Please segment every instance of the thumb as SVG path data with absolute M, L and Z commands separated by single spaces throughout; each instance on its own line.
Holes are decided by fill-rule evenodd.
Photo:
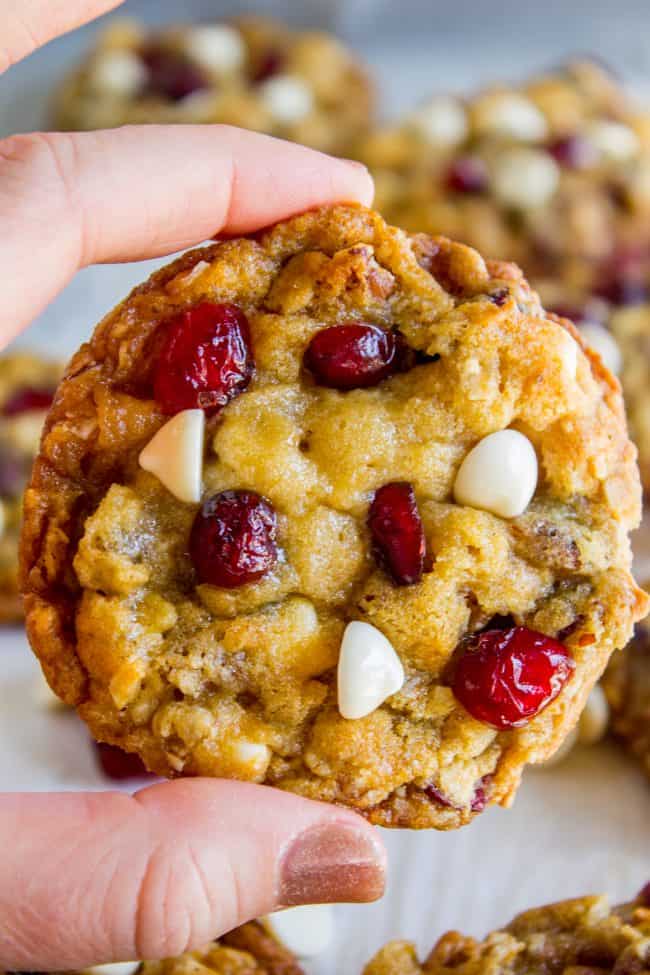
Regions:
M 285 906 L 306 903 L 373 900 L 382 895 L 384 883 L 384 853 L 373 828 L 351 812 L 264 787 L 243 783 L 197 779 L 157 784 L 133 796 L 117 793 L 30 795 L 8 795 L 0 798 L 0 836 L 12 839 L 0 845 L 0 969 L 33 971 L 75 969 L 102 962 L 170 957 L 199 946 L 253 918 Z

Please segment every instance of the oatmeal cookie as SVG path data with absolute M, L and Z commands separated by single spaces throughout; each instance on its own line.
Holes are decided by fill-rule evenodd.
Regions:
M 18 573 L 18 553 L 23 493 L 28 481 L 33 460 L 38 451 L 41 429 L 62 372 L 61 366 L 29 353 L 14 353 L 0 358 L 0 623 L 16 622 L 22 618 L 22 601 L 19 594 Z
M 55 100 L 54 123 L 62 129 L 99 129 L 130 123 L 226 123 L 275 135 L 331 152 L 341 151 L 359 132 L 366 130 L 373 114 L 374 100 L 371 82 L 363 66 L 336 38 L 325 33 L 295 31 L 276 21 L 250 17 L 230 22 L 178 26 L 153 34 L 133 22 L 115 21 L 100 37 L 95 48 L 65 82 Z
M 613 650 L 624 645 L 648 601 L 631 577 L 628 532 L 640 519 L 640 486 L 617 383 L 582 343 L 571 323 L 547 315 L 515 266 L 486 262 L 476 251 L 442 238 L 407 235 L 364 208 L 340 206 L 306 213 L 259 235 L 193 251 L 152 277 L 106 318 L 70 363 L 47 422 L 26 503 L 22 558 L 29 637 L 55 692 L 78 710 L 97 738 L 137 753 L 159 775 L 219 775 L 248 779 L 354 807 L 377 825 L 455 828 L 490 804 L 511 802 L 525 763 L 545 760 L 568 734 Z
M 612 657 L 603 682 L 612 714 L 611 731 L 641 763 L 644 770 L 650 777 L 650 628 L 647 621 L 636 627 L 633 639 L 623 652 L 617 653 Z
M 585 334 L 611 366 L 619 368 L 630 414 L 631 432 L 640 449 L 643 483 L 650 489 L 650 354 L 650 314 L 644 302 L 650 298 L 650 115 L 639 108 L 599 65 L 580 61 L 519 86 L 490 88 L 466 100 L 438 94 L 401 122 L 363 138 L 354 153 L 371 167 L 377 184 L 376 206 L 388 219 L 410 230 L 445 234 L 476 247 L 490 258 L 518 261 L 547 307 L 585 327 Z
M 88 969 L 83 973 L 69 973 L 69 975 L 150 975 L 304 975 L 303 970 L 291 953 L 258 922 L 251 922 L 236 929 L 201 950 L 161 961 L 146 961 L 136 965 L 106 965 Z
M 396 941 L 385 946 L 365 968 L 364 975 L 514 975 L 618 975 L 650 972 L 650 884 L 633 902 L 613 909 L 605 896 L 592 896 L 569 900 L 527 911 L 519 915 L 504 929 L 491 933 L 481 942 L 452 930 L 442 936 L 425 961 L 420 962 L 413 944 Z

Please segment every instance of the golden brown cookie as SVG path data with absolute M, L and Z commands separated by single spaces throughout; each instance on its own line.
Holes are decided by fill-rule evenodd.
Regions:
M 254 238 L 233 240 L 191 252 L 153 276 L 103 321 L 69 366 L 50 413 L 27 499 L 22 559 L 29 637 L 55 692 L 78 709 L 97 738 L 139 753 L 151 769 L 163 775 L 219 775 L 249 779 L 354 807 L 376 824 L 449 829 L 464 824 L 490 803 L 510 804 L 525 764 L 546 759 L 570 731 L 612 651 L 625 644 L 647 601 L 631 577 L 628 532 L 640 519 L 640 486 L 617 383 L 582 343 L 570 323 L 548 316 L 514 265 L 485 262 L 477 252 L 442 238 L 407 235 L 361 207 L 333 207 L 297 216 Z
M 0 624 L 21 620 L 23 613 L 18 581 L 18 551 L 22 510 L 22 496 L 30 475 L 33 460 L 38 451 L 41 429 L 62 370 L 60 365 L 23 351 L 0 358 Z
M 489 88 L 466 100 L 438 94 L 399 123 L 362 138 L 354 152 L 370 166 L 377 182 L 377 207 L 389 220 L 412 231 L 445 234 L 478 248 L 486 257 L 518 261 L 547 308 L 585 327 L 585 337 L 621 376 L 630 415 L 631 432 L 640 449 L 642 481 L 650 489 L 650 411 L 647 392 L 650 387 L 650 313 L 650 114 L 641 111 L 603 68 L 591 62 L 577 62 L 522 84 Z
M 491 933 L 482 942 L 453 931 L 442 936 L 425 961 L 420 961 L 412 943 L 394 941 L 385 946 L 365 968 L 364 975 L 485 975 L 597 975 L 623 975 L 650 972 L 650 884 L 633 902 L 613 909 L 605 896 L 582 897 L 530 910 L 519 915 L 504 929 Z
M 634 636 L 625 650 L 614 655 L 607 670 L 603 683 L 612 714 L 611 727 L 614 734 L 640 762 L 646 774 L 650 777 L 650 630 L 646 621 L 635 628 Z
M 67 79 L 55 98 L 54 123 L 64 129 L 97 129 L 132 123 L 224 123 L 268 133 L 328 151 L 339 152 L 371 122 L 374 102 L 371 82 L 362 64 L 337 39 L 327 33 L 295 31 L 281 23 L 253 16 L 228 23 L 181 25 L 153 34 L 131 21 L 115 21 L 102 35 L 82 65 Z

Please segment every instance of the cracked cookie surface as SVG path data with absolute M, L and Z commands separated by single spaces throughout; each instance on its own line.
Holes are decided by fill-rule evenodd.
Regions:
M 510 803 L 525 763 L 545 760 L 568 734 L 613 650 L 624 645 L 647 603 L 631 576 L 628 531 L 639 521 L 640 488 L 618 385 L 583 345 L 570 323 L 548 316 L 514 265 L 486 262 L 469 247 L 391 228 L 376 214 L 354 206 L 305 213 L 260 235 L 193 251 L 153 276 L 104 320 L 71 362 L 50 413 L 27 499 L 22 557 L 29 637 L 54 690 L 83 716 L 97 738 L 139 753 L 150 768 L 163 775 L 219 775 L 250 779 L 356 808 L 376 824 L 449 829 L 465 824 L 489 803 Z M 184 388 L 205 406 L 200 502 L 181 501 L 137 461 L 143 449 L 170 419 L 154 396 L 171 361 Z M 489 444 L 485 493 L 504 491 L 493 440 L 516 442 L 515 456 L 539 467 L 520 514 L 499 515 L 457 500 L 459 470 L 478 443 Z M 358 719 L 342 717 L 337 675 L 342 637 L 351 620 L 371 627 L 373 662 L 386 680 Z M 201 384 L 215 364 L 202 330 L 210 308 L 228 328 L 227 369 L 218 373 L 232 399 L 206 394 Z M 468 674 L 453 671 L 471 651 L 480 652 L 496 682 L 491 708 L 478 707 Z M 329 359 L 305 354 L 318 334 L 337 328 L 350 357 Z M 357 640 L 338 679 L 351 681 L 355 708 L 374 672 L 355 685 L 354 669 L 369 646 Z M 540 694 L 501 701 L 512 689 L 519 660 Z M 406 523 L 410 541 L 406 574 L 392 542 Z M 376 385 L 334 388 L 321 383 L 355 375 Z M 385 512 L 372 505 L 382 533 L 368 516 L 373 498 L 400 502 Z M 250 342 L 253 370 L 239 340 Z M 228 528 L 213 532 L 217 515 Z
M 356 57 L 335 36 L 315 31 L 295 31 L 281 23 L 258 17 L 246 17 L 227 23 L 183 24 L 154 33 L 132 21 L 116 21 L 106 29 L 82 65 L 64 82 L 55 99 L 54 124 L 63 129 L 93 129 L 144 123 L 223 123 L 263 132 L 331 152 L 342 152 L 351 140 L 368 127 L 373 114 L 374 98 L 370 78 Z
M 394 941 L 385 946 L 365 968 L 364 975 L 464 975 L 573 975 L 584 973 L 620 975 L 647 972 L 650 968 L 650 891 L 647 887 L 635 901 L 613 909 L 604 895 L 578 898 L 526 911 L 519 915 L 504 929 L 491 933 L 482 942 L 454 931 L 443 935 L 424 961 L 420 961 L 412 943 Z

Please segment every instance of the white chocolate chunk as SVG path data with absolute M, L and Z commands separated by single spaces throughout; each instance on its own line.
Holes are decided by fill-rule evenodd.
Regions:
M 620 348 L 611 333 L 605 327 L 596 323 L 588 322 L 580 326 L 580 332 L 589 346 L 598 353 L 604 365 L 615 375 L 619 375 L 622 367 L 622 356 Z
M 575 379 L 577 373 L 578 353 L 578 345 L 575 340 L 569 332 L 562 328 L 559 341 L 558 351 L 562 370 L 569 379 Z
M 540 207 L 549 201 L 558 187 L 560 174 L 558 165 L 550 155 L 542 150 L 519 147 L 501 153 L 495 162 L 491 174 L 491 183 L 494 194 L 502 204 L 520 209 L 528 209 Z
M 371 713 L 389 697 L 399 691 L 403 685 L 405 677 L 402 664 L 391 643 L 376 627 L 362 621 L 353 621 L 348 624 L 343 636 L 338 667 L 338 709 L 345 719 L 359 719 Z
M 324 952 L 331 943 L 334 933 L 334 916 L 331 904 L 305 905 L 270 914 L 265 918 L 265 922 L 273 935 L 298 957 L 305 959 L 314 957 Z
M 99 965 L 90 967 L 84 970 L 85 975 L 133 975 L 140 968 L 140 962 L 122 962 L 120 963 L 115 963 Z
M 239 741 L 233 747 L 233 753 L 238 762 L 245 766 L 249 766 L 252 772 L 256 774 L 261 774 L 265 772 L 268 766 L 270 760 L 271 754 L 270 750 L 266 744 L 243 741 Z
M 188 31 L 185 40 L 185 51 L 189 57 L 207 70 L 225 74 L 235 71 L 243 64 L 245 56 L 245 46 L 240 32 L 233 27 L 223 24 L 197 26 Z
M 605 161 L 623 162 L 631 159 L 639 152 L 640 146 L 638 135 L 628 126 L 619 122 L 604 120 L 600 120 L 591 122 L 586 131 L 587 137 L 596 148 Z
M 434 145 L 453 146 L 458 144 L 464 140 L 468 131 L 468 124 L 465 109 L 459 100 L 451 96 L 439 95 L 432 98 L 413 112 L 408 121 L 409 125 L 422 137 Z
M 130 97 L 138 93 L 145 85 L 147 81 L 147 71 L 146 67 L 136 53 L 126 50 L 108 50 L 97 55 L 93 62 L 89 78 L 90 85 L 96 91 L 124 98 Z
M 548 125 L 543 114 L 531 100 L 521 94 L 505 92 L 499 96 L 492 97 L 484 102 L 478 124 L 482 131 L 522 141 L 542 141 L 548 133 Z
M 592 690 L 589 696 L 584 710 L 578 722 L 577 731 L 578 740 L 580 744 L 589 745 L 595 744 L 603 738 L 607 730 L 610 715 L 608 702 L 601 686 L 597 684 Z
M 201 495 L 205 417 L 201 409 L 190 409 L 177 414 L 158 430 L 152 439 L 142 451 L 139 457 L 139 464 L 144 470 L 154 474 L 169 491 L 181 501 L 191 503 L 200 501 Z
M 454 497 L 457 503 L 488 511 L 503 518 L 514 518 L 525 511 L 536 489 L 538 474 L 538 465 L 535 450 L 529 439 L 516 430 L 507 429 L 490 434 L 477 443 L 465 457 L 458 471 L 454 487 Z
M 311 90 L 303 80 L 297 77 L 288 75 L 279 75 L 266 81 L 258 88 L 263 103 L 273 118 L 279 122 L 289 124 L 299 122 L 313 110 L 314 104 L 314 98 Z

